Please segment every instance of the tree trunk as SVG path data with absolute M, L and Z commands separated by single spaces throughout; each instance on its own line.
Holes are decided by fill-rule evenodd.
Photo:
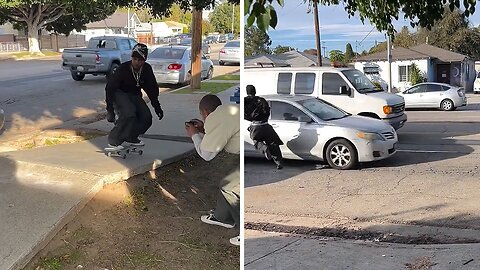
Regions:
M 191 77 L 191 86 L 190 84 L 192 90 L 196 90 L 201 89 L 201 60 L 202 54 L 201 50 L 202 36 L 202 10 L 198 10 L 193 7 L 192 16 L 192 47 L 191 54 L 192 52 L 191 60 L 192 58 Z
M 28 23 L 27 25 L 29 49 L 30 54 L 31 53 L 41 53 L 39 43 L 38 27 L 37 26 L 32 24 L 33 23 Z

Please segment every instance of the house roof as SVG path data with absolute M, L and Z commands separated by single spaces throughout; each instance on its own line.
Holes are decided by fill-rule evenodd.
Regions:
M 188 25 L 181 23 L 173 21 L 165 21 L 165 23 L 166 23 L 168 27 L 172 27 L 187 28 L 188 26 Z
M 447 50 L 434 46 L 426 44 L 422 44 L 410 48 L 396 47 L 392 48 L 392 60 L 397 61 L 405 60 L 428 59 L 437 59 L 444 62 L 462 62 L 467 56 Z M 357 58 L 356 62 L 364 62 L 383 61 L 387 61 L 387 51 L 383 51 Z
M 296 51 L 291 51 L 276 55 L 259 55 L 251 57 L 245 57 L 245 65 L 248 66 L 257 65 L 257 63 L 268 64 L 284 65 L 288 65 L 292 67 L 302 67 L 317 66 L 317 61 L 316 56 Z M 330 61 L 326 58 L 322 58 L 322 65 L 330 65 Z
M 447 50 L 434 46 L 426 44 L 422 44 L 410 48 L 410 50 L 416 51 L 425 54 L 438 59 L 444 62 L 460 62 L 464 60 L 464 59 L 468 57 L 462 54 Z
M 128 13 L 122 12 L 118 12 L 118 11 L 113 14 L 107 18 L 101 21 L 93 22 L 86 25 L 87 29 L 98 28 L 126 28 L 128 25 Z M 141 23 L 136 15 L 134 12 L 130 13 L 130 17 L 132 17 L 136 18 L 137 23 Z

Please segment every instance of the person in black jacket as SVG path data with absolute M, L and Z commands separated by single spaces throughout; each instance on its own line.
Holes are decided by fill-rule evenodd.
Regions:
M 264 98 L 256 96 L 256 88 L 252 85 L 247 85 L 246 89 L 247 91 L 247 97 L 244 98 L 244 118 L 252 123 L 251 124 L 248 129 L 250 133 L 250 137 L 254 142 L 255 148 L 263 153 L 268 160 L 274 159 L 273 160 L 277 166 L 277 169 L 283 169 L 282 160 L 283 160 L 280 147 L 283 143 L 273 128 L 268 122 L 270 114 L 270 108 L 267 101 Z
M 125 142 L 131 145 L 140 146 L 145 145 L 138 137 L 146 132 L 152 124 L 152 115 L 147 105 L 143 99 L 141 89 L 145 91 L 160 121 L 163 117 L 163 112 L 160 104 L 158 100 L 159 90 L 151 65 L 145 62 L 148 55 L 148 49 L 146 45 L 139 43 L 134 46 L 132 53 L 132 60 L 121 64 L 107 83 L 106 88 L 107 121 L 116 123 L 108 137 L 109 147 L 118 150 L 125 148 L 121 145 Z M 119 118 L 115 120 L 117 114 Z

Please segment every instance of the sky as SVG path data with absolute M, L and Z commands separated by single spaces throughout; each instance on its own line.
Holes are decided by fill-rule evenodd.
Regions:
M 354 51 L 361 52 L 370 48 L 375 45 L 375 41 L 382 42 L 386 40 L 385 33 L 379 33 L 367 20 L 363 25 L 358 15 L 349 19 L 343 5 L 333 6 L 327 6 L 319 5 L 320 35 L 322 46 L 327 47 L 322 49 L 322 53 L 337 49 L 345 52 L 346 43 L 351 44 Z M 275 6 L 279 20 L 276 30 L 270 29 L 268 33 L 272 41 L 271 49 L 279 45 L 286 46 L 290 46 L 301 51 L 312 48 L 316 48 L 314 32 L 314 18 L 313 13 L 307 13 L 308 6 L 301 0 L 287 0 L 284 7 Z M 480 25 L 480 3 L 477 0 L 476 13 L 468 18 L 474 26 Z M 404 26 L 409 26 L 409 21 L 399 18 L 399 21 L 394 22 L 395 29 L 399 30 Z

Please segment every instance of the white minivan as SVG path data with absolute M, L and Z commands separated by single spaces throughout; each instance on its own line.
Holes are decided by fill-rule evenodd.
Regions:
M 246 85 L 254 85 L 258 96 L 275 94 L 296 95 L 307 95 L 316 97 L 327 101 L 351 114 L 365 116 L 380 119 L 389 124 L 396 130 L 402 127 L 408 119 L 404 112 L 405 104 L 403 97 L 376 88 L 372 83 L 361 71 L 350 68 L 314 67 L 275 67 L 273 68 L 246 68 L 242 77 L 242 82 L 244 81 Z

